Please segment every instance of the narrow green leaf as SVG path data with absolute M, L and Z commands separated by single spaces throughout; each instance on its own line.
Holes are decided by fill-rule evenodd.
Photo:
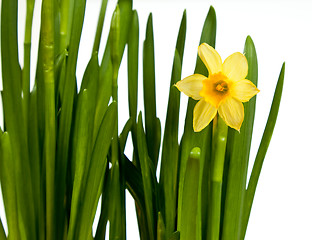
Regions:
M 156 221 L 155 202 L 155 198 L 153 192 L 156 190 L 152 187 L 155 185 L 156 179 L 153 179 L 156 177 L 154 171 L 151 171 L 151 165 L 153 164 L 150 159 L 148 154 L 147 145 L 145 138 L 144 130 L 143 129 L 142 116 L 141 111 L 138 118 L 137 131 L 138 137 L 137 139 L 139 159 L 141 167 L 143 184 L 144 190 L 144 195 L 146 211 L 148 229 L 149 233 L 149 239 L 155 239 L 155 233 L 156 227 L 155 223 Z
M 14 171 L 16 187 L 18 218 L 20 234 L 20 239 L 34 239 L 36 235 L 35 230 L 35 223 L 34 198 L 32 190 L 31 174 L 28 151 L 27 131 L 27 127 L 22 104 L 22 75 L 18 60 L 17 17 L 18 13 L 17 0 L 3 0 L 1 8 L 1 58 L 2 68 L 6 71 L 2 71 L 3 93 L 3 104 L 5 129 L 10 135 L 12 147 L 12 157 L 15 161 Z
M 133 12 L 131 26 L 129 33 L 128 46 L 128 92 L 129 112 L 130 118 L 132 118 L 135 122 L 136 120 L 137 113 L 138 83 L 138 60 L 139 38 L 139 25 L 137 12 L 134 10 Z M 134 129 L 134 124 L 133 127 Z
M 1 134 L 0 145 L 0 151 L 1 155 L 0 160 L 0 172 L 2 193 L 6 216 L 8 229 L 8 234 L 10 235 L 10 239 L 21 239 L 19 227 L 18 212 L 17 205 L 18 207 L 17 198 L 17 194 L 15 170 L 14 169 L 16 164 L 13 157 L 12 152 L 12 148 L 9 133 L 5 132 L 5 133 Z
M 162 217 L 161 212 L 158 212 L 157 227 L 157 240 L 164 240 L 166 239 L 165 236 L 166 231 L 165 228 L 164 222 Z
M 119 140 L 120 152 L 123 153 L 125 148 L 126 143 L 128 136 L 129 133 L 133 125 L 133 123 L 132 119 L 128 119 L 128 120 L 125 125 L 119 137 Z
M 279 77 L 276 87 L 272 103 L 269 115 L 263 135 L 261 141 L 256 157 L 253 167 L 248 186 L 246 193 L 244 210 L 242 218 L 243 218 L 242 223 L 242 239 L 244 238 L 246 231 L 250 214 L 251 209 L 254 197 L 261 170 L 266 153 L 268 149 L 271 138 L 273 133 L 277 118 L 281 99 L 284 81 L 285 67 L 285 63 L 283 63 Z
M 94 41 L 92 53 L 98 52 L 99 51 L 99 47 L 102 33 L 104 21 L 106 10 L 108 0 L 102 0 L 100 12 L 97 25 L 96 33 Z
M 95 113 L 94 126 L 94 133 L 98 131 L 100 125 L 104 115 L 108 106 L 108 104 L 112 94 L 112 80 L 113 76 L 112 63 L 110 58 L 105 62 L 102 61 L 99 71 L 99 78 L 98 87 L 97 100 Z
M 105 239 L 106 234 L 107 224 L 109 217 L 109 208 L 110 190 L 109 188 L 110 184 L 110 180 L 109 182 L 110 176 L 110 171 L 108 170 L 105 175 L 104 181 L 104 185 L 103 189 L 102 194 L 101 211 L 99 220 L 94 240 L 100 240 Z
M 111 58 L 111 47 L 110 45 L 111 31 L 107 40 L 106 46 L 101 63 L 100 70 L 100 75 L 98 95 L 98 101 L 96 109 L 95 124 L 95 132 L 98 127 L 105 112 L 110 98 L 113 94 L 112 90 L 113 86 L 113 66 Z M 131 22 L 132 14 L 132 0 L 119 0 L 118 3 L 120 14 L 120 19 L 119 23 L 121 29 L 126 29 L 126 31 L 121 31 L 119 38 L 119 46 L 118 48 L 120 52 L 118 55 L 119 59 L 118 61 L 118 65 L 120 64 L 124 50 L 128 37 L 129 26 Z
M 203 186 L 199 186 L 199 195 L 201 195 L 201 189 L 205 189 L 204 193 L 208 187 L 208 181 L 207 170 L 205 173 L 204 170 L 208 168 L 210 154 L 211 144 L 210 140 L 211 136 L 212 123 L 205 129 L 198 133 L 193 132 L 193 111 L 194 107 L 197 102 L 189 97 L 185 122 L 184 131 L 181 142 L 180 147 L 181 152 L 180 157 L 179 184 L 178 209 L 178 219 L 177 230 L 181 231 L 182 198 L 184 184 L 184 180 L 187 162 L 190 152 L 194 147 L 198 147 L 202 149 L 201 154 L 200 179 L 200 183 Z M 200 44 L 205 42 L 214 47 L 215 43 L 216 33 L 216 15 L 213 7 L 210 7 L 209 11 L 205 20 L 200 40 Z M 195 69 L 195 73 L 199 73 L 207 76 L 208 73 L 206 68 L 198 56 Z M 198 231 L 202 231 L 200 230 L 203 229 L 203 236 L 205 236 L 206 226 L 205 222 L 199 221 L 198 226 Z M 200 202 L 203 200 L 198 197 L 199 205 L 203 206 L 203 210 L 207 207 L 208 198 L 203 198 L 204 202 Z M 205 219 L 206 211 L 202 210 L 198 212 L 198 216 L 201 220 L 203 214 L 203 219 Z M 202 228 L 201 223 L 203 226 Z
M 120 32 L 119 39 L 119 47 L 116 47 L 119 49 L 120 53 L 117 54 L 119 58 L 118 62 L 118 66 L 120 64 L 123 54 L 125 46 L 126 43 L 128 38 L 128 34 L 130 27 L 132 16 L 132 0 L 118 0 L 117 4 L 119 8 L 120 14 L 120 28 L 125 30 Z M 104 63 L 105 67 L 106 65 L 108 60 L 110 60 L 111 56 L 111 34 L 111 30 L 110 32 L 107 41 L 101 65 Z
M 43 189 L 44 182 L 42 178 L 43 166 L 42 158 L 39 156 L 42 156 L 42 151 L 39 140 L 39 133 L 37 105 L 37 93 L 38 95 L 36 85 L 30 94 L 29 99 L 28 129 L 29 154 L 30 163 L 32 167 L 31 166 L 32 187 L 34 195 L 34 203 L 36 218 L 36 225 L 38 225 L 38 239 L 44 239 L 45 235 L 45 207 L 44 209 L 45 204 L 44 197 L 45 193 L 44 193 Z
M 147 24 L 146 31 L 146 37 L 143 44 L 143 75 L 144 105 L 145 119 L 146 139 L 148 151 L 149 156 L 153 163 L 155 167 L 157 166 L 159 151 L 160 142 L 156 140 L 157 130 L 155 127 L 156 121 L 156 104 L 155 81 L 155 65 L 154 48 L 153 25 L 152 14 L 150 13 Z
M 112 94 L 114 102 L 115 101 L 117 101 L 117 79 L 120 63 L 119 59 L 121 59 L 120 55 L 121 53 L 120 48 L 119 50 L 120 44 L 120 36 L 121 32 L 120 23 L 120 12 L 119 5 L 117 4 L 112 16 L 110 30 L 110 38 L 109 36 L 111 52 L 111 57 L 113 68 L 113 90 Z
M 60 42 L 59 46 L 61 51 L 67 48 L 70 42 L 70 40 L 72 32 L 71 32 L 74 15 L 74 8 L 75 0 L 61 0 L 59 6 L 60 12 L 59 16 L 60 20 L 60 24 L 59 28 L 60 36 L 59 42 Z
M 163 146 L 161 162 L 160 179 L 160 191 L 162 195 L 161 197 L 164 201 L 161 205 L 165 209 L 162 209 L 165 218 L 166 228 L 166 239 L 176 230 L 177 201 L 178 185 L 177 186 L 178 179 L 179 157 L 178 131 L 179 123 L 180 93 L 177 88 L 172 85 L 181 79 L 181 72 L 185 41 L 186 31 L 186 12 L 184 11 L 179 30 L 176 46 L 173 64 L 170 86 L 168 105 L 163 142 Z
M 228 158 L 229 166 L 226 174 L 227 178 L 224 187 L 226 187 L 224 207 L 224 213 L 222 235 L 223 240 L 241 239 L 240 235 L 241 223 L 241 218 L 243 210 L 245 190 L 246 186 L 248 165 L 254 120 L 255 113 L 256 97 L 253 97 L 250 101 L 244 104 L 244 121 L 239 132 L 233 129 L 229 128 L 229 135 L 231 135 L 227 144 L 231 145 L 228 150 L 232 151 L 228 153 Z M 250 36 L 248 36 L 245 43 L 244 52 L 248 62 L 248 73 L 247 78 L 256 85 L 258 80 L 258 71 L 257 56 L 254 44 Z
M 118 142 L 118 126 L 116 126 L 115 132 L 112 140 L 111 149 L 111 160 L 112 164 L 111 171 L 110 187 L 111 191 L 110 198 L 111 207 L 109 212 L 110 230 L 109 235 L 111 239 L 126 239 L 126 229 L 125 206 L 125 184 L 123 171 L 125 170 L 122 167 L 124 159 L 123 158 L 123 154 L 120 153 L 120 146 Z M 124 46 L 121 42 L 121 36 L 123 33 L 121 26 L 122 21 L 121 16 L 121 12 L 119 6 L 118 2 L 112 17 L 109 37 L 110 55 L 112 63 L 113 76 L 112 81 L 112 99 L 118 103 L 118 75 L 120 63 L 123 54 Z M 118 118 L 115 119 L 118 121 Z
M 85 188 L 82 193 L 81 198 L 82 206 L 81 206 L 77 228 L 77 234 L 75 239 L 89 239 L 92 235 L 92 226 L 94 219 L 97 205 L 103 186 L 105 172 L 107 168 L 107 156 L 113 134 L 116 127 L 116 123 L 117 111 L 116 104 L 114 101 L 108 108 L 106 112 L 100 127 L 91 157 L 90 164 L 85 182 Z
M 73 189 L 71 203 L 70 220 L 68 232 L 68 240 L 76 239 L 75 233 L 78 233 L 77 228 L 77 220 L 81 210 L 82 202 L 80 202 L 82 198 L 81 194 L 82 194 L 84 187 L 86 176 L 88 172 L 90 162 L 90 158 L 88 156 L 89 143 L 91 138 L 90 133 L 91 128 L 90 125 L 92 119 L 90 116 L 91 107 L 88 100 L 89 97 L 88 90 L 84 89 L 85 90 L 81 91 L 78 97 L 77 109 L 75 123 L 75 130 L 73 134 L 73 151 L 72 164 L 71 168 L 74 179 L 73 184 Z
M 98 131 L 98 127 L 96 130 L 94 127 L 95 121 L 96 107 L 98 99 L 97 100 L 99 81 L 99 72 L 98 57 L 97 53 L 94 53 L 91 58 L 88 64 L 83 77 L 80 89 L 80 92 L 87 88 L 88 92 L 88 96 L 89 94 L 88 100 L 88 104 L 90 108 L 90 113 L 89 118 L 91 119 L 89 123 L 90 125 L 90 139 L 88 149 L 89 147 L 89 155 L 91 154 Z M 100 120 L 102 121 L 103 117 Z
M 178 132 L 179 120 L 180 98 L 180 93 L 175 86 L 171 86 L 170 90 L 164 136 L 163 144 L 163 148 L 161 161 L 160 180 L 160 190 L 162 194 L 161 199 L 164 199 L 164 203 L 160 204 L 164 207 L 164 211 L 163 209 L 166 225 L 166 236 L 169 237 L 173 233 L 175 229 L 176 221 L 177 187 L 178 175 L 179 155 Z M 173 64 L 172 77 L 171 81 L 174 83 L 181 79 L 181 61 L 179 55 L 177 51 L 175 51 L 174 63 Z
M 127 188 L 134 199 L 136 204 L 137 215 L 138 221 L 138 225 L 141 239 L 149 239 L 149 233 L 147 224 L 147 220 L 145 207 L 144 188 L 143 184 L 142 175 L 141 173 L 135 165 L 129 160 L 125 157 L 125 169 L 127 169 L 127 171 L 125 171 L 126 185 Z
M 197 226 L 198 196 L 198 192 L 200 184 L 199 185 L 200 162 L 200 153 L 201 155 L 200 149 L 197 147 L 192 149 L 190 153 L 189 158 L 187 162 L 187 166 L 184 181 L 185 181 L 184 186 L 182 197 L 182 207 L 181 224 L 180 239 L 182 240 L 197 239 L 201 239 L 197 235 Z
M 124 240 L 125 238 L 125 223 L 123 217 L 124 213 L 123 200 L 124 200 L 121 192 L 123 190 L 121 186 L 120 175 L 120 168 L 119 161 L 116 161 L 112 166 L 111 170 L 110 187 L 110 203 L 109 216 L 110 226 L 109 235 L 109 239 L 119 239 Z
M 144 190 L 142 176 L 141 172 L 137 169 L 137 168 L 130 160 L 126 158 L 125 165 L 125 169 L 128 169 L 125 173 L 126 180 L 126 184 L 127 188 L 134 199 L 141 209 L 145 209 L 144 194 Z
M 66 66 L 65 80 L 61 97 L 60 95 L 61 103 L 61 110 L 59 120 L 59 124 L 57 136 L 57 146 L 55 170 L 55 185 L 58 186 L 55 198 L 55 206 L 56 208 L 54 212 L 55 218 L 59 226 L 55 234 L 57 239 L 61 239 L 64 234 L 65 219 L 67 214 L 64 205 L 67 167 L 69 154 L 70 136 L 72 129 L 72 119 L 74 102 L 74 98 L 77 90 L 75 73 L 76 75 L 76 68 L 78 52 L 85 10 L 86 0 L 74 1 L 74 10 L 71 31 L 68 52 L 68 60 Z
M 187 18 L 186 17 L 186 10 L 184 10 L 182 18 L 180 25 L 178 36 L 176 44 L 176 49 L 178 52 L 179 56 L 181 60 L 181 65 L 183 61 L 184 49 L 185 45 L 186 31 Z M 175 83 L 171 82 L 171 85 Z
M 124 49 L 128 39 L 128 35 L 131 23 L 132 15 L 132 9 L 133 1 L 131 0 L 118 0 L 118 4 L 120 11 L 120 29 L 122 29 L 124 30 L 120 32 L 120 39 L 119 43 L 120 45 L 119 49 L 120 51 L 119 58 L 120 56 L 119 62 L 120 64 L 123 55 Z
M 28 111 L 28 107 L 30 88 L 30 66 L 31 44 L 31 39 L 32 23 L 34 7 L 34 0 L 27 0 L 26 3 L 27 7 L 26 14 L 25 28 L 24 45 L 24 65 L 22 73 L 22 82 L 23 100 L 22 98 L 23 106 L 23 111 L 25 119 L 27 119 Z

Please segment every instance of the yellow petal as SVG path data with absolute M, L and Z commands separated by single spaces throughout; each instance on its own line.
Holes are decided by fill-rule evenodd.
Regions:
M 216 50 L 212 47 L 205 43 L 202 43 L 198 48 L 198 54 L 201 59 L 205 65 L 208 70 L 209 74 L 214 74 L 222 71 L 222 61 L 220 56 Z
M 202 98 L 199 94 L 203 86 L 203 85 L 202 81 L 208 78 L 200 74 L 195 74 L 190 76 L 189 76 L 180 81 L 178 81 L 175 85 L 179 90 L 188 96 L 194 98 L 192 99 L 198 100 Z
M 223 73 L 230 79 L 234 81 L 245 79 L 248 73 L 248 63 L 246 57 L 241 53 L 237 52 L 227 57 L 223 64 Z
M 227 125 L 239 131 L 244 118 L 244 109 L 243 104 L 239 101 L 233 98 L 228 98 L 223 104 L 222 103 L 218 109 L 218 112 L 221 117 L 225 122 Z
M 242 102 L 246 102 L 248 101 L 260 91 L 252 82 L 246 79 L 245 79 L 238 81 L 234 82 L 232 86 L 231 87 L 231 96 Z
M 217 109 L 212 105 L 204 101 L 206 100 L 202 99 L 195 105 L 193 115 L 193 127 L 195 132 L 198 132 L 205 128 L 212 120 L 215 116 L 217 112 Z

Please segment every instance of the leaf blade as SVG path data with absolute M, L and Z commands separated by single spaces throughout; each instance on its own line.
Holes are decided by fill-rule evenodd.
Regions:
M 224 205 L 224 214 L 222 222 L 222 239 L 240 239 L 241 217 L 243 210 L 245 192 L 247 177 L 248 163 L 252 138 L 253 126 L 255 113 L 256 97 L 253 97 L 250 101 L 244 104 L 244 110 L 245 114 L 240 133 L 233 129 L 229 129 L 229 139 L 227 144 L 231 145 L 228 159 L 229 165 L 226 175 L 226 185 Z M 256 50 L 253 41 L 249 35 L 246 39 L 244 52 L 248 62 L 248 73 L 247 78 L 257 86 L 258 78 L 258 67 Z
M 281 69 L 278 81 L 276 87 L 271 107 L 270 111 L 264 132 L 261 141 L 256 157 L 253 167 L 248 186 L 246 193 L 245 207 L 243 215 L 242 236 L 245 236 L 249 218 L 252 205 L 255 194 L 256 188 L 260 175 L 261 170 L 266 153 L 268 149 L 269 145 L 277 119 L 282 93 L 284 81 L 285 69 L 285 62 L 284 62 Z

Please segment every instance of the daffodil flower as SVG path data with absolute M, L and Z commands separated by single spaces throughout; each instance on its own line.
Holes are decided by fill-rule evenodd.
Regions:
M 178 89 L 188 96 L 200 101 L 194 106 L 193 119 L 193 127 L 195 132 L 199 132 L 207 126 L 217 114 L 224 120 L 227 125 L 239 131 L 241 127 L 244 117 L 244 108 L 242 102 L 246 102 L 259 92 L 256 86 L 250 81 L 246 79 L 248 71 L 248 63 L 246 57 L 241 53 L 237 52 L 231 55 L 222 63 L 221 57 L 215 49 L 204 42 L 198 48 L 198 52 L 199 56 L 207 68 L 209 73 L 208 77 L 198 74 L 194 74 L 183 79 L 175 84 Z

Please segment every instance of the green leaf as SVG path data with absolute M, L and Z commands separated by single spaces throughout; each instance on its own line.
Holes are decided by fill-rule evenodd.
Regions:
M 182 196 L 184 185 L 184 180 L 187 162 L 189 154 L 194 147 L 199 147 L 202 151 L 201 150 L 200 183 L 203 186 L 199 186 L 199 195 L 202 196 L 202 190 L 200 189 L 204 189 L 203 194 L 207 192 L 208 186 L 208 171 L 204 171 L 204 169 L 209 169 L 209 161 L 211 146 L 211 134 L 212 124 L 200 132 L 196 134 L 193 130 L 193 112 L 194 106 L 198 102 L 190 98 L 189 98 L 185 122 L 184 131 L 181 142 L 180 147 L 181 154 L 180 155 L 179 186 L 178 207 L 178 217 L 177 230 L 180 231 L 181 229 L 182 200 Z M 200 40 L 200 44 L 201 43 L 205 42 L 214 47 L 215 43 L 216 33 L 216 15 L 214 10 L 211 6 L 205 20 Z M 205 236 L 206 226 L 205 218 L 207 213 L 207 203 L 208 199 L 207 196 L 203 196 L 203 198 L 198 198 L 199 204 L 203 208 L 197 208 L 202 210 L 198 212 L 198 217 L 201 218 L 203 217 L 203 221 L 198 221 L 198 231 L 202 231 L 200 230 L 203 229 L 203 236 Z M 197 60 L 195 69 L 195 73 L 199 73 L 207 76 L 208 73 L 206 68 L 199 58 L 197 56 Z
M 132 196 L 136 202 L 136 203 L 142 212 L 145 208 L 144 191 L 142 176 L 142 174 L 132 162 L 126 158 L 125 165 L 125 169 L 127 169 L 127 171 L 125 171 L 126 185 L 127 188 Z
M 149 239 L 149 232 L 147 224 L 147 220 L 145 207 L 144 188 L 143 184 L 142 175 L 141 173 L 135 165 L 124 156 L 125 158 L 125 166 L 124 168 L 128 170 L 126 171 L 125 172 L 126 186 L 130 193 L 134 199 L 136 204 L 137 215 L 138 221 L 138 225 L 141 239 Z
M 93 146 L 97 136 L 98 131 L 99 130 L 94 128 L 95 121 L 96 107 L 98 99 L 98 94 L 99 76 L 99 72 L 98 57 L 96 53 L 94 53 L 91 58 L 88 64 L 83 77 L 81 85 L 80 92 L 84 91 L 86 88 L 88 91 L 88 96 L 89 94 L 88 101 L 88 105 L 90 109 L 90 113 L 89 118 L 91 118 L 91 121 L 89 122 L 90 126 L 90 143 L 88 147 L 89 147 L 89 154 L 91 154 Z M 100 120 L 101 121 L 102 121 L 104 114 Z
M 21 69 L 19 65 L 18 55 L 17 22 L 17 0 L 3 0 L 1 8 L 1 58 L 2 68 L 6 71 L 2 71 L 3 91 L 2 95 L 3 99 L 4 121 L 5 129 L 10 135 L 12 147 L 12 157 L 15 161 L 14 170 L 16 189 L 19 229 L 21 234 L 19 239 L 35 239 L 36 232 L 35 220 L 34 199 L 32 187 L 31 176 L 31 171 L 28 152 L 27 129 L 27 119 L 25 119 L 22 103 L 22 76 Z
M 66 209 L 64 208 L 64 204 L 66 184 L 66 177 L 68 160 L 69 156 L 70 136 L 73 127 L 72 121 L 74 102 L 74 98 L 77 91 L 76 80 L 76 70 L 78 51 L 84 17 L 86 0 L 78 0 L 74 2 L 73 10 L 74 9 L 71 32 L 68 50 L 68 60 L 66 65 L 65 80 L 62 93 L 60 97 L 61 101 L 61 109 L 57 137 L 57 146 L 55 170 L 55 185 L 58 186 L 55 199 L 55 212 L 54 210 L 55 220 L 58 224 L 56 235 L 56 239 L 61 239 L 64 234 L 64 229 L 66 214 Z
M 176 222 L 177 187 L 178 175 L 179 155 L 178 132 L 179 120 L 180 98 L 180 93 L 175 86 L 171 86 L 168 105 L 164 136 L 163 144 L 163 148 L 161 161 L 160 180 L 160 190 L 162 194 L 161 199 L 164 199 L 164 203 L 161 204 L 164 208 L 163 212 L 165 217 L 166 227 L 166 235 L 167 237 L 174 232 L 175 228 Z M 175 56 L 173 65 L 172 76 L 172 82 L 174 83 L 181 79 L 181 61 L 179 55 L 177 51 L 175 51 Z
M 113 76 L 112 63 L 110 58 L 108 58 L 107 61 L 102 62 L 99 71 L 99 78 L 98 87 L 97 100 L 95 113 L 94 126 L 94 135 L 98 130 L 100 125 L 107 108 L 110 99 L 112 94 L 112 78 Z
M 148 151 L 149 156 L 153 163 L 156 169 L 158 161 L 160 142 L 157 137 L 159 133 L 160 129 L 156 126 L 157 122 L 156 111 L 156 104 L 155 81 L 155 65 L 154 48 L 153 25 L 152 14 L 150 13 L 147 24 L 146 31 L 146 37 L 143 44 L 143 84 L 144 102 L 145 122 L 146 136 L 146 140 Z
M 79 218 L 76 231 L 78 231 L 75 239 L 89 239 L 92 235 L 92 226 L 94 219 L 99 198 L 102 192 L 104 176 L 105 172 L 107 168 L 107 156 L 113 134 L 116 127 L 117 105 L 114 101 L 108 108 L 106 112 L 100 127 L 91 157 L 90 164 L 85 181 L 85 187 L 81 195 L 81 201 L 82 205 L 79 212 Z
M 261 170 L 266 153 L 268 149 L 271 138 L 273 133 L 277 118 L 281 99 L 284 81 L 285 67 L 285 63 L 283 63 L 279 77 L 276 87 L 272 103 L 269 115 L 263 135 L 261 141 L 256 157 L 251 174 L 246 193 L 245 201 L 244 210 L 242 218 L 242 239 L 245 235 L 246 231 L 251 209 L 254 197 Z
M 110 190 L 109 185 L 110 187 L 110 180 L 109 182 L 110 176 L 110 171 L 106 171 L 104 182 L 104 186 L 103 189 L 102 194 L 101 211 L 99 220 L 94 240 L 100 240 L 105 239 L 106 234 L 107 224 L 109 217 L 109 208 Z
M 181 65 L 183 61 L 184 49 L 185 45 L 186 31 L 186 25 L 187 21 L 186 14 L 186 10 L 184 10 L 182 18 L 180 25 L 178 36 L 176 44 L 176 49 L 178 52 L 179 56 L 181 60 Z M 171 84 L 173 84 L 172 81 Z
M 179 156 L 178 130 L 179 124 L 180 94 L 177 88 L 173 85 L 181 79 L 181 75 L 182 61 L 184 50 L 186 30 L 186 12 L 184 11 L 179 30 L 176 46 L 173 64 L 170 86 L 166 120 L 164 133 L 160 175 L 160 193 L 162 194 L 161 198 L 164 202 L 160 205 L 163 206 L 162 211 L 165 217 L 166 229 L 166 239 L 175 231 L 176 225 L 177 206 L 178 180 Z
M 10 239 L 21 239 L 20 231 L 19 228 L 17 195 L 16 181 L 15 170 L 15 162 L 13 158 L 11 142 L 10 138 L 9 133 L 5 132 L 5 133 L 1 134 L 0 145 L 0 172 L 2 193 L 6 216 L 8 229 L 8 233 L 10 234 Z
M 134 10 L 133 12 L 131 26 L 129 33 L 128 46 L 128 81 L 128 92 L 129 112 L 130 118 L 132 118 L 135 122 L 136 120 L 137 113 L 138 83 L 138 60 L 139 38 L 139 25 L 137 12 Z
M 163 240 L 167 239 L 165 237 L 165 230 L 166 232 L 164 222 L 162 217 L 161 212 L 158 212 L 157 227 L 157 240 Z
M 190 153 L 189 158 L 187 162 L 186 173 L 185 171 L 184 185 L 182 197 L 182 205 L 180 238 L 181 240 L 198 239 L 202 239 L 197 234 L 197 223 L 198 217 L 197 219 L 198 203 L 198 192 L 200 184 L 199 185 L 200 162 L 200 153 L 201 155 L 200 149 L 196 147 L 192 149 Z
M 119 8 L 120 14 L 120 19 L 119 23 L 120 25 L 120 29 L 125 29 L 125 31 L 120 31 L 119 40 L 119 47 L 116 47 L 119 49 L 120 53 L 117 54 L 119 58 L 118 62 L 118 66 L 120 64 L 123 54 L 126 42 L 127 42 L 128 38 L 128 34 L 130 27 L 129 27 L 131 22 L 132 16 L 132 0 L 119 0 L 117 4 Z M 102 60 L 102 64 L 103 62 L 105 66 L 106 65 L 108 60 L 110 60 L 111 56 L 111 34 L 111 28 L 110 31 L 107 41 L 106 46 Z
M 228 162 L 229 166 L 226 174 L 225 193 L 224 213 L 222 235 L 222 239 L 241 239 L 240 233 L 241 225 L 241 218 L 243 209 L 245 190 L 246 186 L 248 165 L 253 128 L 255 112 L 256 98 L 255 96 L 248 102 L 244 103 L 244 121 L 239 132 L 230 128 L 229 131 L 228 152 L 226 161 Z M 258 81 L 258 68 L 256 50 L 253 42 L 250 36 L 248 36 L 245 45 L 244 52 L 248 62 L 248 74 L 246 78 L 248 79 L 256 85 Z
M 155 236 L 156 224 L 155 226 L 156 219 L 156 215 L 157 211 L 155 211 L 155 197 L 154 193 L 155 191 L 154 187 L 156 184 L 156 172 L 152 169 L 153 163 L 149 157 L 145 137 L 142 120 L 142 115 L 140 112 L 138 120 L 137 129 L 138 138 L 137 139 L 139 160 L 140 162 L 142 174 L 142 178 L 144 190 L 144 195 L 146 211 L 147 223 L 149 234 L 149 239 L 154 240 Z
M 94 41 L 92 53 L 98 52 L 99 51 L 99 47 L 102 33 L 104 21 L 106 10 L 108 0 L 102 0 L 100 12 L 97 25 L 96 33 Z
M 27 119 L 28 111 L 29 96 L 30 90 L 30 69 L 31 47 L 31 39 L 32 25 L 34 6 L 34 0 L 27 0 L 26 3 L 27 7 L 26 14 L 25 27 L 24 48 L 24 64 L 22 74 L 22 82 L 23 100 L 22 98 L 24 115 L 25 119 Z
M 45 233 L 45 218 L 44 214 L 45 210 L 44 207 L 45 203 L 44 198 L 45 193 L 44 193 L 43 189 L 44 182 L 42 174 L 43 170 L 43 164 L 41 156 L 42 156 L 42 147 L 39 140 L 38 112 L 37 103 L 38 99 L 37 98 L 38 92 L 35 86 L 33 90 L 30 94 L 29 103 L 28 126 L 29 157 L 31 166 L 31 173 L 34 197 L 34 201 L 35 213 L 37 217 L 39 239 L 44 239 Z
M 128 136 L 129 133 L 133 125 L 133 123 L 132 119 L 128 119 L 128 120 L 125 125 L 119 137 L 119 140 L 120 152 L 123 153 L 125 148 L 126 143 Z
M 83 197 L 81 196 L 84 191 L 85 187 L 85 182 L 89 168 L 90 162 L 89 144 L 91 136 L 90 137 L 91 123 L 92 117 L 90 117 L 91 107 L 88 101 L 90 97 L 88 90 L 84 89 L 80 93 L 78 97 L 77 109 L 75 123 L 75 130 L 73 134 L 73 150 L 72 163 L 71 168 L 74 179 L 73 184 L 73 188 L 71 202 L 70 220 L 68 232 L 68 240 L 76 239 L 75 233 L 78 233 L 77 229 L 77 221 L 83 204 L 81 201 Z
M 121 51 L 119 55 L 120 58 L 119 61 L 120 64 L 123 55 L 124 49 L 128 39 L 129 31 L 131 23 L 132 15 L 132 0 L 118 0 L 118 4 L 120 11 L 120 29 L 124 29 L 121 31 L 120 32 L 120 39 L 119 43 L 120 45 L 119 50 Z

